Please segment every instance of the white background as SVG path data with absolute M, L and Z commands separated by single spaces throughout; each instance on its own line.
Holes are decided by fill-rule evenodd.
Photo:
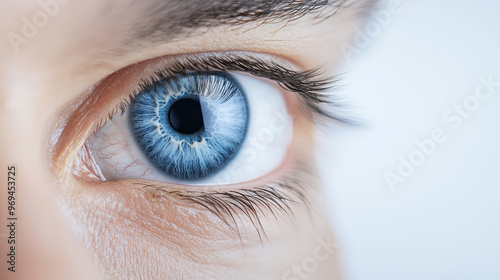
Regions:
M 332 219 L 347 280 L 487 280 L 500 279 L 500 86 L 489 99 L 480 102 L 478 109 L 456 129 L 443 119 L 443 114 L 475 91 L 480 78 L 492 74 L 494 80 L 500 82 L 500 1 L 486 0 L 407 1 L 401 0 L 402 12 L 396 15 L 378 32 L 371 32 L 369 44 L 358 47 L 364 51 L 352 57 L 340 71 L 345 74 L 342 84 L 347 85 L 339 92 L 348 99 L 353 115 L 366 120 L 367 125 L 361 128 L 333 129 L 327 134 L 321 134 L 319 153 L 322 176 L 327 189 Z M 429 137 L 435 128 L 443 128 L 447 137 L 414 173 L 391 190 L 383 175 L 387 172 L 397 173 L 400 155 L 406 158 L 416 149 L 415 140 Z M 361 30 L 374 20 L 371 16 Z M 388 6 L 382 3 L 381 10 Z

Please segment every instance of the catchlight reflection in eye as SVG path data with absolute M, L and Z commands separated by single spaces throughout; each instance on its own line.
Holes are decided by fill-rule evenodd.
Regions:
M 217 72 L 193 73 L 166 78 L 149 84 L 136 96 L 125 110 L 116 114 L 86 141 L 85 148 L 91 156 L 101 176 L 108 180 L 131 179 L 142 179 L 196 185 L 227 184 L 247 182 L 264 176 L 278 168 L 285 159 L 292 135 L 293 126 L 280 88 L 260 79 L 241 74 Z

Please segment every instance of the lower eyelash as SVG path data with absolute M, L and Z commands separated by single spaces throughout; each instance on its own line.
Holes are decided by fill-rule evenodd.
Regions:
M 171 198 L 176 198 L 191 204 L 200 206 L 201 208 L 205 209 L 218 218 L 232 230 L 234 230 L 243 244 L 241 225 L 245 225 L 242 221 L 245 217 L 249 220 L 259 236 L 260 242 L 263 243 L 263 239 L 267 239 L 265 229 L 261 221 L 264 218 L 268 219 L 270 214 L 276 222 L 281 222 L 277 215 L 283 214 L 289 218 L 292 222 L 295 222 L 295 215 L 292 206 L 303 206 L 308 214 L 311 214 L 311 196 L 310 192 L 315 189 L 310 166 L 306 161 L 299 161 L 291 171 L 280 179 L 264 185 L 248 188 L 244 188 L 225 191 L 204 191 L 182 190 L 177 189 L 171 190 L 156 184 L 151 184 L 137 183 L 137 190 L 144 192 L 146 195 L 163 200 L 168 200 Z

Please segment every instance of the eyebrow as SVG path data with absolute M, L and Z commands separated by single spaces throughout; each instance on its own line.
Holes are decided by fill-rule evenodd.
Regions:
M 289 23 L 307 16 L 320 20 L 331 17 L 347 0 L 154 0 L 141 2 L 141 6 L 146 4 L 144 18 L 137 29 L 134 37 L 146 38 L 150 41 L 156 39 L 171 38 L 193 30 L 226 25 L 233 26 L 240 26 L 251 22 L 272 23 Z

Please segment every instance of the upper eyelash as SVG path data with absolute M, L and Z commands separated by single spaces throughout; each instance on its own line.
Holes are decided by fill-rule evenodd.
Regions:
M 163 79 L 167 79 L 172 76 L 186 74 L 190 72 L 231 71 L 240 71 L 277 82 L 283 89 L 298 94 L 305 104 L 313 120 L 317 121 L 324 120 L 333 120 L 345 124 L 353 124 L 354 121 L 337 113 L 335 109 L 342 107 L 335 99 L 332 93 L 327 93 L 327 91 L 338 88 L 340 77 L 319 78 L 323 75 L 320 67 L 314 69 L 303 71 L 298 71 L 292 70 L 279 63 L 274 61 L 270 61 L 248 55 L 229 53 L 224 54 L 213 54 L 195 55 L 170 63 L 166 68 L 156 71 L 154 75 L 147 79 L 142 79 L 138 87 L 132 94 L 132 98 L 151 85 Z

